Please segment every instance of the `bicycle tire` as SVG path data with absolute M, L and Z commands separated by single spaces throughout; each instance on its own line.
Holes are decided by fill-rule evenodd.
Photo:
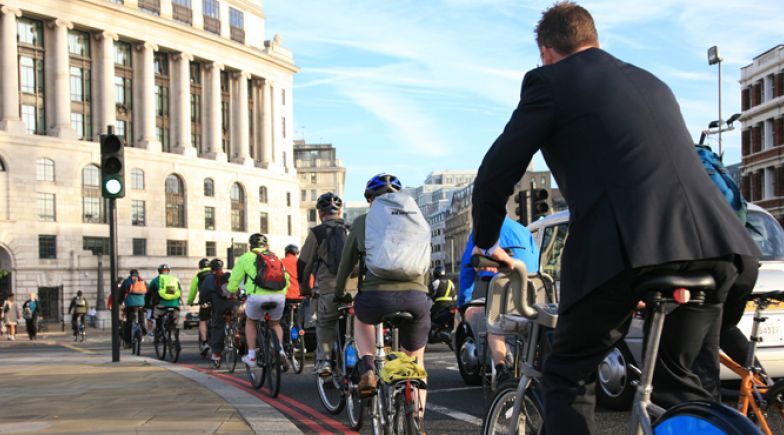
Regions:
M 224 343 L 224 350 L 222 355 L 225 362 L 228 373 L 232 373 L 235 371 L 238 357 L 238 351 L 235 345 L 234 333 L 233 329 L 229 328 L 226 332 Z
M 160 360 L 164 360 L 166 355 L 166 351 L 167 349 L 163 332 L 156 329 L 155 333 L 154 342 L 154 346 L 157 358 Z
M 775 383 L 769 388 L 764 397 L 767 403 L 766 408 L 766 420 L 770 429 L 772 434 L 780 434 L 784 433 L 784 380 L 780 380 Z
M 178 358 L 178 353 L 175 348 L 175 341 L 173 337 L 173 331 L 168 328 L 165 334 L 165 339 L 167 350 L 167 356 L 171 362 L 176 362 Z
M 653 430 L 656 435 L 662 435 L 679 434 L 683 435 L 692 434 L 699 434 L 710 435 L 714 434 L 741 435 L 761 434 L 760 430 L 747 418 L 736 410 L 722 404 L 710 402 L 695 401 L 679 404 L 669 409 L 653 424 Z
M 510 379 L 498 387 L 491 401 L 483 421 L 482 434 L 487 435 L 504 435 L 509 433 L 510 422 L 518 385 L 518 381 Z M 517 433 L 537 435 L 543 422 L 544 410 L 543 402 L 538 391 L 534 388 L 530 387 L 526 389 L 523 404 L 517 424 Z M 519 431 L 521 423 L 525 428 L 524 432 Z
M 140 355 L 141 343 L 141 330 L 138 324 L 134 323 L 132 326 L 132 355 Z
M 371 430 L 373 435 L 386 435 L 391 428 L 387 425 L 385 425 L 385 420 L 384 415 L 385 411 L 383 398 L 379 388 L 376 393 L 369 399 L 370 405 L 368 410 L 371 423 Z
M 362 428 L 365 411 L 365 407 L 366 399 L 360 395 L 356 384 L 350 381 L 349 384 L 349 392 L 348 397 L 346 400 L 346 409 L 349 422 L 349 427 L 353 430 L 358 431 Z
M 292 355 L 291 359 L 293 372 L 297 374 L 301 374 L 304 368 L 305 364 L 305 359 L 306 353 L 304 339 L 303 335 L 299 335 L 291 344 L 291 349 Z
M 268 388 L 268 392 L 271 397 L 277 397 L 280 391 L 281 383 L 281 365 L 282 363 L 280 354 L 278 350 L 279 348 L 277 336 L 271 329 L 269 331 L 267 362 L 267 368 L 268 372 L 267 376 Z
M 260 389 L 264 384 L 266 372 L 265 367 L 266 354 L 264 345 L 266 329 L 263 327 L 261 322 L 257 322 L 256 350 L 257 360 L 257 366 L 252 368 L 246 365 L 246 373 L 248 376 L 252 386 L 257 389 Z
M 393 425 L 393 430 L 395 434 L 408 435 L 419 435 L 419 426 L 418 419 L 409 408 L 413 406 L 416 400 L 411 401 L 414 403 L 408 403 L 404 394 L 397 394 L 395 399 L 394 414 L 392 419 Z
M 337 337 L 332 346 L 332 358 L 330 362 L 333 369 L 331 375 L 325 378 L 316 374 L 316 381 L 318 394 L 322 404 L 329 413 L 335 415 L 339 414 L 345 406 L 345 397 L 342 390 L 342 373 L 339 369 L 340 363 L 339 359 L 340 355 L 339 347 Z

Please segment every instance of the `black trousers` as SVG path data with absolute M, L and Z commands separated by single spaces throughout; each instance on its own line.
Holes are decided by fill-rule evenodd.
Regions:
M 78 325 L 79 323 L 84 324 L 86 313 L 72 313 L 72 317 L 71 321 L 72 325 L 73 335 L 76 336 L 77 334 Z
M 28 335 L 31 341 L 35 338 L 37 334 L 38 318 L 38 314 L 34 313 L 31 319 L 26 319 L 26 326 Z
M 721 311 L 728 290 L 738 276 L 733 257 L 718 259 L 671 263 L 664 265 L 627 270 L 591 292 L 559 317 L 552 344 L 552 352 L 544 364 L 543 379 L 545 406 L 545 428 L 547 434 L 586 434 L 597 433 L 594 421 L 595 395 L 594 391 L 597 366 L 615 344 L 625 336 L 630 326 L 633 310 L 641 297 L 634 292 L 634 285 L 640 277 L 654 270 L 689 271 L 704 270 L 710 272 L 717 281 L 717 289 L 706 296 L 706 303 L 700 307 L 692 304 L 679 307 L 666 317 L 654 378 L 654 402 L 666 408 L 683 401 L 694 400 L 711 400 L 713 396 L 702 388 L 700 380 L 691 369 L 705 338 Z
M 222 352 L 224 348 L 225 330 L 225 318 L 224 314 L 228 311 L 232 310 L 236 307 L 236 302 L 215 297 L 212 301 L 212 312 L 210 324 L 211 329 L 210 346 L 213 352 L 218 353 Z
M 137 320 L 141 328 L 142 332 L 142 336 L 146 335 L 146 325 L 144 309 L 143 307 L 125 307 L 125 318 L 123 334 L 123 338 L 127 344 L 131 342 L 132 315 L 134 315 L 133 311 L 136 310 Z

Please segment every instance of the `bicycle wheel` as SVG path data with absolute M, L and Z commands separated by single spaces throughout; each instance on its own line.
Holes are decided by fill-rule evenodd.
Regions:
M 332 348 L 332 358 L 331 365 L 333 368 L 331 376 L 327 377 L 316 375 L 317 389 L 321 402 L 327 411 L 332 414 L 339 414 L 343 409 L 346 403 L 342 387 L 342 372 L 339 368 L 340 365 L 338 360 L 340 353 L 337 340 L 334 340 Z
M 405 435 L 419 435 L 419 419 L 416 411 L 417 407 L 418 397 L 413 396 L 415 392 L 418 395 L 417 389 L 413 389 L 410 401 L 405 399 L 405 394 L 402 390 L 396 394 L 395 399 L 394 413 L 392 422 L 394 433 Z
M 229 373 L 233 373 L 235 371 L 238 357 L 238 351 L 235 343 L 234 330 L 231 328 L 227 328 L 224 344 L 223 358 L 226 363 L 226 367 Z
M 165 333 L 165 338 L 166 352 L 168 357 L 171 362 L 176 362 L 178 355 L 175 351 L 174 335 L 172 329 L 167 329 Z
M 290 356 L 292 371 L 297 374 L 302 373 L 305 363 L 305 352 L 306 354 L 304 339 L 302 335 L 297 334 L 289 344 L 290 348 L 288 354 Z M 302 329 L 297 328 L 297 332 Z
M 357 386 L 359 375 L 357 368 L 355 366 L 351 371 L 348 381 L 348 396 L 346 400 L 346 409 L 350 428 L 357 431 L 362 428 L 366 399 L 362 397 L 359 393 Z
M 259 346 L 256 350 L 257 350 L 257 365 L 253 367 L 246 365 L 246 374 L 251 384 L 254 388 L 259 389 L 263 386 L 265 379 L 265 374 L 263 354 L 263 346 Z M 263 339 L 262 334 L 257 337 L 257 343 Z
M 393 434 L 392 427 L 386 420 L 386 395 L 384 386 L 380 385 L 380 386 L 370 400 L 369 414 L 371 421 L 371 427 L 373 435 L 389 435 Z
M 132 354 L 136 355 L 140 355 L 141 343 L 142 338 L 141 335 L 141 329 L 137 323 L 132 324 Z
M 658 435 L 693 434 L 714 435 L 712 434 L 741 435 L 756 434 L 760 433 L 759 429 L 747 418 L 737 411 L 724 405 L 710 402 L 687 402 L 675 406 L 669 409 L 653 424 L 653 432 Z
M 766 414 L 766 420 L 772 434 L 784 434 L 784 380 L 777 382 L 769 388 L 765 395 L 765 399 L 767 403 Z
M 511 422 L 518 384 L 516 380 L 508 380 L 497 388 L 484 419 L 482 431 L 483 435 L 504 435 L 508 433 L 513 422 Z M 543 403 L 537 390 L 529 386 L 525 392 L 522 408 L 516 424 L 517 429 L 515 433 L 537 435 L 543 423 Z
M 160 360 L 164 360 L 166 353 L 166 345 L 164 336 L 163 332 L 156 328 L 154 340 L 154 346 L 157 358 Z
M 281 384 L 281 366 L 282 362 L 280 352 L 277 350 L 280 349 L 277 336 L 271 329 L 268 333 L 269 335 L 267 353 L 267 380 L 270 397 L 277 397 L 279 393 Z

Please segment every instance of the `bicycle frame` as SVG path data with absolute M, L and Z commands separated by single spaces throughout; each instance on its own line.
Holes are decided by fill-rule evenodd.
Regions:
M 651 396 L 653 390 L 652 382 L 659 346 L 665 318 L 664 309 L 664 304 L 657 302 L 654 309 L 654 313 L 649 334 L 649 339 L 646 346 L 643 368 L 641 378 L 636 390 L 631 419 L 628 431 L 629 435 L 653 435 L 653 430 L 651 424 L 651 415 L 657 417 L 664 413 L 664 409 L 652 403 Z

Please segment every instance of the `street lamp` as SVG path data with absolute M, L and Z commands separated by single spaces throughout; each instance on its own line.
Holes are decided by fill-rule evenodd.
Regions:
M 721 64 L 723 60 L 719 53 L 719 50 L 717 46 L 713 46 L 709 48 L 707 53 L 709 65 L 718 64 L 718 125 L 719 129 L 718 133 L 719 143 L 719 155 L 723 155 L 722 127 L 721 129 L 722 121 L 722 68 Z

